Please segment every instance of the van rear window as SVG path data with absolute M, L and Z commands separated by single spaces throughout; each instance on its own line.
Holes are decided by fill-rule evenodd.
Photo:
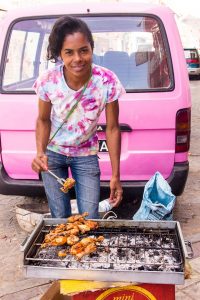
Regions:
M 160 21 L 153 17 L 147 16 L 98 16 L 94 17 L 83 17 L 92 31 L 95 43 L 93 62 L 113 70 L 117 75 L 127 91 L 136 90 L 158 90 L 163 89 L 168 90 L 172 85 L 172 70 L 169 49 L 166 41 L 165 32 Z M 15 23 L 8 34 L 8 45 L 5 45 L 6 53 L 2 87 L 5 92 L 16 92 L 20 91 L 27 92 L 33 91 L 32 87 L 35 80 L 42 71 L 55 65 L 46 59 L 46 52 L 49 34 L 56 18 L 41 18 L 39 19 L 24 19 Z

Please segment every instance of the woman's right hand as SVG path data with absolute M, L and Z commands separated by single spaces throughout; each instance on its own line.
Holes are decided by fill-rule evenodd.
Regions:
M 48 159 L 46 154 L 42 153 L 43 154 L 37 154 L 37 156 L 33 159 L 32 164 L 32 168 L 34 171 L 38 173 L 42 171 L 47 171 L 48 169 Z

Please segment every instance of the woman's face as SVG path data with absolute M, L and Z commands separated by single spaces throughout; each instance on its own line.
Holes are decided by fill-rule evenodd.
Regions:
M 87 38 L 83 34 L 79 32 L 75 32 L 74 34 L 67 35 L 64 40 L 63 43 L 60 56 L 63 61 L 64 64 L 67 72 L 67 76 L 73 76 L 82 78 L 85 77 L 89 76 L 91 68 L 92 60 L 92 49 L 90 44 Z

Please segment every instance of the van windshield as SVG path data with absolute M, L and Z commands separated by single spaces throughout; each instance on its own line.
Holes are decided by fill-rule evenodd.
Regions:
M 95 43 L 93 59 L 94 63 L 110 69 L 115 72 L 127 91 L 138 90 L 168 90 L 172 85 L 172 69 L 169 50 L 166 41 L 165 32 L 162 28 L 161 21 L 149 16 L 97 16 L 95 17 L 84 17 L 83 19 L 88 25 L 92 31 Z M 27 92 L 33 92 L 33 83 L 41 72 L 55 65 L 46 59 L 46 52 L 50 31 L 57 18 L 41 19 L 24 19 L 15 23 L 9 31 L 8 45 L 5 45 L 6 52 L 4 72 L 2 83 L 2 89 L 6 92 L 16 92 L 20 91 Z

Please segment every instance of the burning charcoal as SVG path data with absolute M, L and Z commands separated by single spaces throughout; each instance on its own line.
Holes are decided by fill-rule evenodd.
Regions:
M 117 262 L 120 263 L 120 262 L 123 263 L 127 262 L 127 258 L 126 253 L 127 255 L 126 251 L 127 253 L 126 249 L 119 248 L 117 251 L 117 257 L 118 255 L 117 260 Z
M 162 243 L 170 243 L 170 238 L 166 236 L 162 236 Z
M 159 256 L 160 255 L 159 251 L 155 250 L 154 253 L 155 256 Z
M 110 235 L 106 234 L 102 234 L 104 237 L 104 239 L 101 243 L 102 246 L 108 246 L 110 242 Z
M 116 254 L 112 253 L 110 253 L 109 258 L 110 261 L 112 262 L 116 261 Z
M 66 268 L 70 268 L 71 266 L 71 262 L 67 262 L 65 265 Z
M 103 263 L 105 264 L 100 263 L 96 263 L 94 264 L 90 264 L 90 268 L 93 269 L 109 269 L 110 268 L 110 264 Z
M 152 271 L 159 271 L 159 267 L 161 269 L 162 268 L 163 270 L 163 267 L 157 265 L 153 265 L 152 267 Z
M 99 254 L 105 251 L 106 250 L 104 249 L 108 247 L 100 247 L 99 246 L 98 251 Z
M 112 247 L 112 246 L 115 247 L 118 245 L 118 238 L 117 240 L 116 236 L 112 236 L 110 239 L 109 245 Z
M 127 243 L 128 246 L 135 246 L 136 244 L 136 242 L 135 237 L 132 237 L 128 236 Z
M 139 248 L 136 248 L 135 251 L 136 254 L 139 254 L 140 250 Z
M 127 270 L 127 265 L 123 263 L 124 264 L 115 264 L 114 269 L 117 270 Z
M 143 246 L 145 244 L 144 240 L 144 236 L 140 235 L 142 236 L 137 236 L 136 239 L 136 244 L 139 248 L 139 246 Z
M 164 271 L 165 270 L 165 266 L 161 265 L 162 266 L 157 266 L 157 271 Z
M 180 261 L 180 257 L 178 251 L 172 251 L 172 255 L 174 259 L 174 261 Z
M 96 252 L 91 253 L 89 254 L 89 258 L 98 258 L 99 256 L 100 255 Z
M 118 257 L 122 257 L 126 256 L 126 249 L 118 248 L 117 250 L 117 254 L 120 256 Z
M 46 251 L 40 251 L 36 257 L 37 258 L 42 258 L 40 259 L 46 258 L 44 257 L 48 254 L 47 253 Z
M 154 248 L 155 248 L 155 245 L 153 241 L 150 241 L 148 244 L 149 247 Z
M 127 261 L 131 263 L 134 263 L 136 258 L 134 257 L 136 257 L 135 252 L 133 249 L 129 249 L 128 253 L 127 254 Z
M 105 252 L 109 253 L 110 252 L 110 248 L 108 247 L 104 247 Z
M 118 236 L 119 242 L 119 246 L 126 246 L 127 244 L 127 235 L 123 234 L 122 234 Z
M 108 256 L 109 255 L 105 252 L 103 252 L 99 253 L 99 255 L 98 262 L 101 263 L 107 263 L 109 261 Z
M 153 257 L 154 255 L 154 251 L 151 249 L 149 249 L 148 252 L 149 257 Z
M 110 269 L 114 269 L 114 264 L 112 263 L 110 263 Z

